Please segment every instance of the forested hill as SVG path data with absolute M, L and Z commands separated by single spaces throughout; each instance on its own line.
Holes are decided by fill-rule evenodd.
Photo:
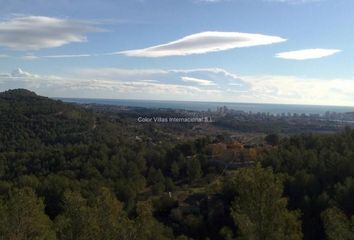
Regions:
M 174 233 L 172 229 L 165 226 L 154 218 L 151 201 L 151 196 L 162 197 L 167 190 L 171 191 L 174 186 L 173 182 L 200 177 L 200 163 L 195 161 L 188 165 L 184 156 L 180 156 L 183 151 L 189 154 L 194 153 L 188 150 L 192 145 L 187 144 L 174 149 L 162 144 L 158 145 L 135 140 L 135 123 L 118 121 L 93 113 L 84 107 L 46 98 L 24 89 L 18 89 L 0 93 L 0 239 L 80 239 L 84 240 L 135 239 L 173 239 L 177 236 L 182 235 L 182 231 Z M 179 156 L 180 162 L 174 180 L 168 176 L 172 163 Z M 187 165 L 190 170 L 187 175 Z
M 94 116 L 90 113 L 79 107 L 36 95 L 35 93 L 24 89 L 17 89 L 0 93 L 0 150 L 10 150 L 19 151 L 39 148 L 43 143 L 44 145 L 63 142 L 68 143 L 83 140 L 82 136 L 94 123 Z
M 272 141 L 272 146 L 245 148 L 230 156 L 231 163 L 258 161 L 254 165 L 238 169 L 228 169 L 226 162 L 214 157 L 211 147 L 230 146 L 224 136 L 196 138 L 192 140 L 162 141 L 159 137 L 169 126 L 156 130 L 157 125 L 143 125 L 125 118 L 123 114 L 113 117 L 108 111 L 94 112 L 84 107 L 39 96 L 27 90 L 19 89 L 0 93 L 0 239 L 37 240 L 168 240 L 213 239 L 217 240 L 242 239 L 300 240 L 305 239 L 350 240 L 354 238 L 354 131 L 348 128 L 339 133 L 324 135 L 305 135 L 288 137 Z

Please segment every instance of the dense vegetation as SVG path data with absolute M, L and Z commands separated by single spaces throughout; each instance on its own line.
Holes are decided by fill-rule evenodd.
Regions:
M 266 139 L 272 146 L 259 157 L 259 163 L 252 167 L 229 171 L 222 165 L 209 160 L 208 144 L 222 141 L 222 136 L 199 138 L 192 141 L 166 139 L 162 142 L 158 132 L 149 124 L 142 129 L 123 118 L 111 118 L 105 114 L 94 113 L 82 107 L 45 98 L 28 91 L 19 89 L 0 93 L 0 239 L 80 239 L 84 240 L 97 239 L 236 239 L 354 239 L 354 132 L 348 128 L 341 134 L 316 136 L 297 136 L 282 140 L 272 134 Z
M 354 133 L 351 129 L 347 128 L 341 134 L 316 136 L 312 135 L 306 135 L 293 137 L 282 142 L 277 149 L 272 151 L 263 158 L 262 163 L 265 166 L 271 166 L 275 172 L 281 174 L 284 179 L 285 193 L 289 200 L 289 207 L 292 209 L 300 209 L 302 213 L 303 230 L 308 239 L 323 239 L 325 232 L 333 234 L 333 229 L 336 224 L 340 225 L 336 231 L 351 232 L 351 238 L 339 238 L 345 233 L 337 234 L 335 238 L 328 237 L 331 239 L 354 239 L 354 233 L 350 226 L 354 227 Z

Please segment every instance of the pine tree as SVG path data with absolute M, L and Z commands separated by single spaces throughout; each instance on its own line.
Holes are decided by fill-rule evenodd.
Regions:
M 180 169 L 176 161 L 174 161 L 171 165 L 171 172 L 174 179 L 175 177 L 175 179 L 179 177 Z
M 352 218 L 352 222 L 348 219 L 346 215 L 339 209 L 335 207 L 325 210 L 321 215 L 321 216 L 327 239 L 328 240 L 349 240 L 354 239 L 354 218 Z
M 193 158 L 194 159 L 190 159 L 187 163 L 187 174 L 190 181 L 193 181 L 201 177 L 202 176 L 202 172 L 201 165 L 199 159 Z
M 287 209 L 287 199 L 282 197 L 283 189 L 282 183 L 278 177 L 273 174 L 272 170 L 268 169 L 263 169 L 258 164 L 255 168 L 243 169 L 237 171 L 233 179 L 233 187 L 236 195 L 231 207 L 231 214 L 239 231 L 239 235 L 241 239 L 261 240 L 274 240 L 291 239 L 293 240 L 302 239 L 301 224 L 298 218 L 298 212 L 292 212 Z
M 44 212 L 44 205 L 42 200 L 38 198 L 30 188 L 24 188 L 22 189 L 15 189 L 10 193 L 10 197 L 0 204 L 0 217 L 1 221 L 0 234 L 0 239 L 12 239 L 41 240 L 54 240 L 56 238 L 52 222 Z

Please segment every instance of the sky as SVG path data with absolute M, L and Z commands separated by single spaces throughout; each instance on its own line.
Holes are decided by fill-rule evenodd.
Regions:
M 175 100 L 233 102 L 296 104 L 354 106 L 354 14 L 354 1 L 350 0 L 74 0 L 0 0 L 0 91 L 17 88 L 26 88 L 44 96 L 57 97 Z

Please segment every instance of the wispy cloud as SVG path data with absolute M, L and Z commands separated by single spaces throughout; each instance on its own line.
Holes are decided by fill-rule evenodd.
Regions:
M 78 76 L 81 78 L 89 79 L 112 80 L 126 82 L 140 81 L 147 82 L 158 82 L 167 84 L 171 84 L 187 86 L 192 86 L 200 88 L 204 90 L 212 90 L 219 87 L 221 85 L 226 85 L 230 84 L 239 88 L 244 87 L 242 80 L 235 75 L 230 74 L 226 71 L 218 68 L 174 69 L 170 69 L 166 70 L 162 69 L 132 69 L 110 68 L 93 68 L 89 69 L 82 69 L 71 75 L 74 76 Z
M 18 69 L 9 74 L 0 74 L 0 90 L 5 90 L 9 88 L 25 88 L 30 89 L 44 95 L 68 97 L 93 97 L 114 98 L 163 99 L 170 100 L 177 99 L 206 100 L 203 98 L 213 98 L 221 100 L 223 96 L 223 90 L 219 88 L 216 84 L 227 83 L 239 80 L 226 75 L 220 71 L 216 71 L 216 69 L 189 69 L 185 70 L 143 69 L 98 68 L 94 69 L 83 69 L 64 75 L 37 75 Z M 213 84 L 213 79 L 218 79 L 218 83 Z M 242 81 L 239 86 L 234 89 L 241 89 Z M 182 77 L 187 80 L 183 82 Z M 189 81 L 193 79 L 198 81 Z
M 216 85 L 213 81 L 202 79 L 192 77 L 182 76 L 181 79 L 182 81 L 187 82 L 196 83 L 194 84 L 208 86 Z
M 247 95 L 243 95 L 242 100 L 252 102 L 273 103 L 302 104 L 325 105 L 341 105 L 354 106 L 354 78 L 342 78 L 326 79 L 316 78 L 300 77 L 285 75 L 266 75 L 262 76 L 243 76 L 242 79 L 246 82 L 250 83 L 249 93 Z
M 161 76 L 165 77 L 169 72 L 169 71 L 161 69 L 135 69 L 113 68 L 90 68 L 88 69 L 80 69 L 75 75 L 83 76 L 88 78 L 103 79 L 129 80 L 137 80 L 154 78 L 160 76 Z
M 34 78 L 38 78 L 38 75 L 34 74 L 24 71 L 20 68 L 17 69 L 11 72 L 12 73 L 8 76 L 15 78 L 29 78 L 33 79 Z
M 286 39 L 280 37 L 260 34 L 233 32 L 223 32 L 211 31 L 209 32 L 204 32 L 193 34 L 171 42 L 164 44 L 141 49 L 131 50 L 119 52 L 116 54 L 123 54 L 127 56 L 142 57 L 157 57 L 178 56 L 182 56 L 194 54 L 202 54 L 212 52 L 222 51 L 236 48 L 240 48 L 272 44 L 286 41 Z
M 206 54 L 204 53 L 223 51 L 238 48 L 252 47 L 255 46 L 267 45 L 284 42 L 286 39 L 276 36 L 249 33 L 231 32 L 224 32 L 208 31 L 189 35 L 173 42 L 141 49 L 122 51 L 118 52 L 100 53 L 67 54 L 63 55 L 46 55 L 42 56 L 32 55 L 26 55 L 22 57 L 22 59 L 29 60 L 41 59 L 46 58 L 46 59 L 71 58 L 94 57 L 117 55 L 123 55 L 135 57 L 154 57 L 183 56 L 195 54 Z
M 0 79 L 5 79 L 20 78 L 24 78 L 33 79 L 38 78 L 38 75 L 34 74 L 24 71 L 20 68 L 18 68 L 9 73 L 0 73 Z
M 41 16 L 17 16 L 10 19 L 0 22 L 0 46 L 16 50 L 36 50 L 46 48 L 59 47 L 68 43 L 83 42 L 87 40 L 85 34 L 89 32 L 100 31 L 93 23 L 82 21 Z
M 82 58 L 91 57 L 104 56 L 104 54 L 88 54 L 84 53 L 86 54 L 72 54 L 54 55 L 39 55 L 29 54 L 21 56 L 20 59 L 25 60 L 30 60 L 47 59 L 58 59 L 75 58 Z
M 328 79 L 300 77 L 285 75 L 249 75 L 239 76 L 234 73 L 219 68 L 191 69 L 130 69 L 108 68 L 97 68 L 95 69 L 84 69 L 64 75 L 43 75 L 31 73 L 20 69 L 15 70 L 11 73 L 0 74 L 0 90 L 5 90 L 9 88 L 27 88 L 44 95 L 68 97 L 91 97 L 114 98 L 155 99 L 168 100 L 188 100 L 211 101 L 246 102 L 304 104 L 335 105 L 354 105 L 354 78 L 337 78 Z
M 68 55 L 56 55 L 42 56 L 42 58 L 74 58 L 87 57 L 94 56 L 91 54 L 77 54 L 75 55 L 72 54 Z
M 333 55 L 341 51 L 342 50 L 336 49 L 323 49 L 318 48 L 314 49 L 306 49 L 294 51 L 284 52 L 279 53 L 275 55 L 278 58 L 294 60 L 301 60 L 316 59 L 325 57 Z

